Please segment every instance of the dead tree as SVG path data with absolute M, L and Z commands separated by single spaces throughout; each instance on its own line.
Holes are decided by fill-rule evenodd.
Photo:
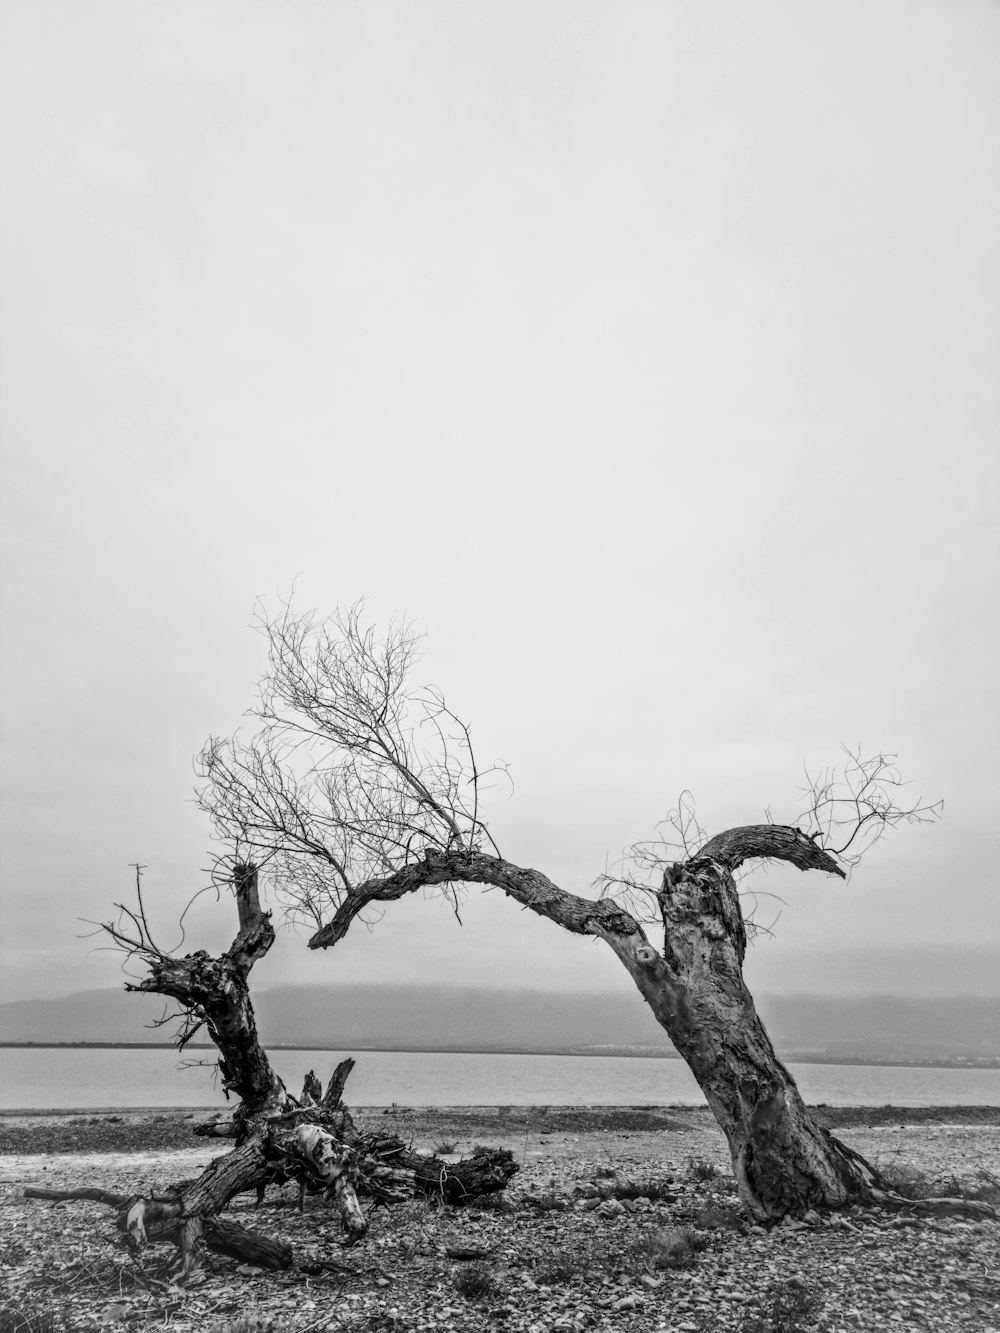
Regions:
M 613 950 L 698 1081 L 727 1139 L 740 1195 L 750 1216 L 764 1223 L 822 1208 L 890 1199 L 877 1170 L 816 1122 L 773 1048 L 742 976 L 747 930 L 735 877 L 749 864 L 769 859 L 842 877 L 866 846 L 895 824 L 935 817 L 938 806 L 898 804 L 899 778 L 890 757 L 850 753 L 840 784 L 831 773 L 810 784 L 806 829 L 766 823 L 736 828 L 686 845 L 679 859 L 665 861 L 653 848 L 638 849 L 639 868 L 657 872 L 651 880 L 626 872 L 595 899 L 568 893 L 539 871 L 512 864 L 501 855 L 479 811 L 483 779 L 466 726 L 449 710 L 438 691 L 414 689 L 409 678 L 418 639 L 405 625 L 394 624 L 382 639 L 364 623 L 360 606 L 324 622 L 286 608 L 277 618 L 260 620 L 269 645 L 269 664 L 254 711 L 261 726 L 252 739 L 210 740 L 200 757 L 205 783 L 199 798 L 221 837 L 263 859 L 292 916 L 312 924 L 311 949 L 328 948 L 342 939 L 353 922 L 408 894 L 436 885 L 457 907 L 462 885 L 489 886 L 572 933 L 601 939 Z M 634 907 L 641 890 L 653 907 L 653 918 Z M 644 928 L 653 919 L 662 943 L 652 943 Z
M 181 1280 L 198 1270 L 205 1247 L 262 1267 L 289 1267 L 293 1259 L 290 1245 L 218 1219 L 234 1195 L 256 1189 L 259 1201 L 268 1185 L 293 1180 L 300 1185 L 300 1207 L 307 1188 L 333 1200 L 349 1245 L 364 1238 L 368 1224 L 357 1195 L 385 1203 L 398 1203 L 422 1193 L 453 1204 L 503 1189 L 518 1169 L 509 1151 L 490 1148 L 454 1164 L 415 1150 L 399 1138 L 361 1133 L 341 1097 L 354 1060 L 339 1063 L 324 1094 L 311 1070 L 300 1099 L 290 1094 L 271 1064 L 258 1035 L 248 982 L 249 972 L 275 941 L 269 914 L 260 909 L 257 866 L 240 862 L 233 877 L 240 931 L 227 952 L 215 958 L 202 951 L 176 958 L 157 947 L 144 907 L 140 870 L 137 866 L 135 910 L 119 905 L 119 920 L 101 927 L 117 947 L 144 966 L 149 974 L 126 989 L 163 995 L 179 1004 L 181 1050 L 203 1027 L 220 1052 L 218 1066 L 225 1095 L 240 1098 L 233 1117 L 225 1126 L 201 1126 L 202 1133 L 236 1140 L 232 1151 L 214 1160 L 198 1178 L 160 1196 L 118 1196 L 89 1186 L 64 1192 L 27 1190 L 29 1198 L 93 1198 L 117 1208 L 119 1226 L 133 1250 L 139 1251 L 150 1241 L 171 1240 L 181 1251 Z
M 368 1229 L 355 1189 L 358 1177 L 357 1152 L 321 1117 L 291 1098 L 272 1066 L 258 1036 L 248 982 L 251 967 L 270 949 L 275 937 L 269 914 L 260 909 L 256 866 L 241 863 L 233 881 L 240 929 L 228 951 L 217 958 L 200 951 L 176 958 L 157 947 L 146 915 L 138 866 L 136 910 L 119 906 L 119 921 L 102 927 L 115 945 L 146 966 L 149 975 L 126 988 L 159 994 L 178 1002 L 183 1027 L 178 1040 L 181 1050 L 202 1027 L 221 1052 L 218 1065 L 225 1094 L 239 1097 L 234 1150 L 214 1160 L 198 1179 L 162 1197 L 138 1197 L 120 1201 L 119 1222 L 133 1248 L 139 1250 L 151 1239 L 172 1239 L 181 1249 L 183 1279 L 197 1270 L 206 1244 L 260 1265 L 288 1266 L 292 1250 L 230 1224 L 220 1229 L 216 1219 L 236 1194 L 255 1187 L 279 1171 L 316 1182 L 333 1197 L 350 1240 L 360 1239 Z

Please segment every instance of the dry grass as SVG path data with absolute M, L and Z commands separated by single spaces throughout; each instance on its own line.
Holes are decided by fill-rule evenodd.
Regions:
M 631 1252 L 633 1263 L 641 1270 L 652 1274 L 660 1270 L 688 1268 L 694 1264 L 699 1253 L 707 1248 L 708 1242 L 689 1226 L 663 1226 L 649 1232 L 634 1243 Z
M 824 1303 L 814 1289 L 797 1279 L 789 1279 L 782 1282 L 773 1283 L 761 1300 L 743 1314 L 737 1333 L 804 1333 L 813 1328 Z

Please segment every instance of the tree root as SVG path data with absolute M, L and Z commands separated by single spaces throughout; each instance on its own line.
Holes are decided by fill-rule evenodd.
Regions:
M 908 1211 L 928 1216 L 943 1217 L 953 1216 L 982 1221 L 1000 1221 L 1000 1213 L 992 1206 L 984 1201 L 959 1198 L 943 1197 L 920 1199 L 911 1199 L 893 1192 L 877 1189 L 872 1191 L 871 1201 L 879 1207 L 893 1211 Z

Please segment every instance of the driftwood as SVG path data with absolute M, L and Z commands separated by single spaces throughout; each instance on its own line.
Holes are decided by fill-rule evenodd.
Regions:
M 401 1139 L 361 1133 L 343 1102 L 343 1091 L 355 1061 L 347 1058 L 336 1067 L 325 1092 L 311 1070 L 299 1099 L 291 1095 L 274 1069 L 258 1036 L 248 983 L 249 970 L 269 949 L 275 938 L 269 915 L 260 908 L 255 866 L 237 865 L 234 884 L 240 930 L 227 953 L 215 958 L 201 950 L 177 959 L 160 951 L 151 940 L 138 891 L 138 913 L 122 909 L 138 936 L 127 935 L 119 925 L 104 928 L 118 945 L 145 960 L 150 975 L 129 989 L 168 996 L 179 1002 L 187 1022 L 179 1041 L 181 1048 L 197 1028 L 205 1027 L 220 1052 L 219 1068 L 225 1095 L 236 1094 L 240 1102 L 229 1123 L 199 1126 L 195 1133 L 233 1139 L 233 1150 L 213 1160 L 197 1180 L 182 1183 L 165 1196 L 124 1198 L 90 1186 L 60 1193 L 58 1197 L 92 1199 L 115 1207 L 128 1244 L 137 1252 L 150 1242 L 170 1241 L 181 1249 L 181 1280 L 196 1272 L 206 1247 L 262 1267 L 290 1267 L 291 1246 L 217 1219 L 235 1195 L 254 1189 L 260 1202 L 269 1183 L 298 1182 L 300 1209 L 308 1190 L 325 1195 L 339 1217 L 347 1245 L 363 1239 L 369 1226 L 358 1196 L 389 1205 L 422 1193 L 452 1204 L 504 1188 L 518 1169 L 509 1151 L 488 1150 L 456 1164 L 416 1152 Z M 57 1197 L 51 1193 L 28 1190 L 28 1197 Z
M 400 1137 L 360 1132 L 342 1099 L 345 1086 L 356 1061 L 348 1057 L 337 1066 L 320 1101 L 307 1104 L 308 1095 L 319 1085 L 312 1070 L 306 1077 L 301 1107 L 288 1113 L 298 1125 L 311 1124 L 327 1131 L 355 1154 L 356 1172 L 353 1182 L 357 1195 L 384 1204 L 399 1203 L 418 1194 L 456 1206 L 476 1197 L 503 1190 L 519 1169 L 510 1151 L 500 1148 L 482 1150 L 454 1163 L 434 1154 L 419 1152 Z M 302 1211 L 307 1191 L 317 1193 L 326 1188 L 293 1160 L 275 1165 L 269 1161 L 264 1175 L 243 1188 L 256 1188 L 259 1205 L 269 1184 L 283 1185 L 296 1180 L 299 1185 L 298 1210 Z M 238 1113 L 223 1125 L 196 1126 L 194 1133 L 240 1139 L 241 1123 Z

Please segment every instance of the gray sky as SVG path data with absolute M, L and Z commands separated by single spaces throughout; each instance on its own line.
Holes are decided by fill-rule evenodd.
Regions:
M 942 824 L 899 831 L 844 885 L 817 876 L 773 875 L 763 884 L 786 899 L 776 938 L 756 951 L 748 975 L 762 990 L 996 992 L 998 740 L 995 685 L 1000 304 L 1000 10 L 984 2 L 676 3 L 305 3 L 6 0 L 3 6 L 2 133 L 3 721 L 3 999 L 117 984 L 118 962 L 80 940 L 78 917 L 99 918 L 130 891 L 129 861 L 148 864 L 146 885 L 165 926 L 204 879 L 209 829 L 191 804 L 192 757 L 207 735 L 235 728 L 263 664 L 263 642 L 250 629 L 254 599 L 288 593 L 325 611 L 365 594 L 376 617 L 403 610 L 429 631 L 421 671 L 471 724 L 479 755 L 509 760 L 516 788 L 494 792 L 490 824 L 504 853 L 582 891 L 623 845 L 647 836 L 686 786 L 710 829 L 797 813 L 803 763 L 830 763 L 842 741 L 897 752 L 915 793 L 947 800 Z M 259 983 L 362 978 L 614 988 L 631 984 L 608 952 L 489 898 L 471 903 L 461 932 L 439 903 L 409 902 L 323 956 L 288 934 L 260 968 Z M 232 935 L 231 907 L 202 901 L 190 920 L 189 943 L 215 948 Z

